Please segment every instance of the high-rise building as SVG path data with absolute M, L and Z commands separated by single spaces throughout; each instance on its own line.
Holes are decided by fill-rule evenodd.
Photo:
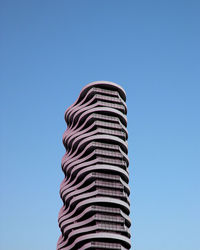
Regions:
M 121 249 L 125 250 L 131 248 L 130 237 L 130 227 L 131 223 L 129 218 L 130 208 L 129 193 L 130 195 L 128 165 L 129 165 L 127 140 L 128 136 L 127 128 L 127 116 L 126 95 L 124 90 L 118 85 L 112 82 L 100 81 L 89 83 L 84 87 L 75 103 L 68 108 L 65 113 L 65 119 L 68 127 L 63 136 L 63 143 L 66 149 L 66 152 L 62 160 L 62 169 L 65 175 L 60 187 L 60 195 L 63 201 L 63 206 L 60 211 L 58 220 L 61 231 L 61 235 L 57 244 L 57 250 L 66 249 L 66 250 L 105 249 L 116 250 Z

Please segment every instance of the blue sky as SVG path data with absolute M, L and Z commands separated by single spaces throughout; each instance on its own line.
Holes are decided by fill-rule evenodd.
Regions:
M 0 97 L 1 120 L 0 145 L 1 156 L 0 185 L 1 212 L 0 217 L 0 250 L 54 250 L 60 233 L 57 222 L 58 212 L 62 204 L 59 195 L 59 186 L 63 178 L 60 163 L 65 150 L 62 144 L 62 135 L 66 128 L 64 117 L 64 110 L 74 102 L 83 86 L 92 81 L 99 80 L 113 81 L 121 85 L 127 93 L 131 196 L 132 244 L 135 250 L 200 250 L 200 180 L 200 40 L 200 2 L 196 0 L 150 0 L 100 0 L 62 0 L 56 1 L 48 0 L 0 0 L 0 7 L 0 82 L 1 86 Z

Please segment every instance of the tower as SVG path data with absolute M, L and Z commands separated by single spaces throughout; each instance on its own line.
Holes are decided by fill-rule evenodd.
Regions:
M 63 143 L 66 149 L 66 152 L 62 160 L 62 169 L 65 175 L 60 187 L 60 195 L 63 201 L 63 206 L 60 211 L 58 220 L 61 231 L 61 235 L 57 244 L 57 250 L 65 249 L 68 250 L 102 249 L 123 250 L 130 249 L 130 232 L 129 228 L 131 224 L 129 216 L 130 210 L 130 205 L 129 196 L 130 192 L 129 185 L 129 174 L 128 169 L 129 161 L 127 156 L 128 152 L 128 148 L 127 141 L 128 137 L 127 126 L 127 116 L 126 95 L 124 90 L 118 85 L 112 82 L 100 81 L 89 83 L 84 87 L 75 103 L 68 108 L 65 113 L 65 119 L 68 127 L 63 136 Z

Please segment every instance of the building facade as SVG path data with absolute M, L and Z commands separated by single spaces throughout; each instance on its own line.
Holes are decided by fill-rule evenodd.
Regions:
M 58 220 L 61 231 L 61 235 L 57 244 L 57 250 L 67 250 L 104 249 L 123 250 L 130 249 L 131 245 L 130 240 L 130 227 L 131 223 L 129 218 L 130 208 L 129 193 L 130 195 L 129 182 L 129 175 L 128 168 L 129 164 L 127 138 L 128 140 L 127 123 L 127 116 L 126 95 L 124 90 L 118 85 L 111 82 L 99 81 L 90 83 L 83 88 L 76 102 L 67 109 L 65 113 L 65 118 L 67 125 L 67 129 L 63 136 L 63 143 L 66 149 L 66 152 L 62 160 L 62 167 L 65 177 L 60 186 L 60 195 L 63 202 L 63 206 L 60 211 Z

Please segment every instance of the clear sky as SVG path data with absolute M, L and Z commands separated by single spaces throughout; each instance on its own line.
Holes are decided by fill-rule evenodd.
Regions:
M 60 233 L 57 222 L 58 213 L 62 204 L 59 195 L 59 186 L 64 176 L 61 170 L 61 159 L 64 153 L 62 142 L 62 135 L 66 128 L 64 117 L 64 110 L 75 101 L 84 85 L 94 80 L 104 80 L 113 81 L 121 85 L 127 93 L 129 143 L 132 229 L 132 242 L 134 250 L 200 250 L 200 38 L 200 0 L 195 0 L 82 0 L 16 0 L 0 0 L 0 107 L 1 111 L 0 148 L 1 153 L 0 188 L 0 250 L 54 250 Z

